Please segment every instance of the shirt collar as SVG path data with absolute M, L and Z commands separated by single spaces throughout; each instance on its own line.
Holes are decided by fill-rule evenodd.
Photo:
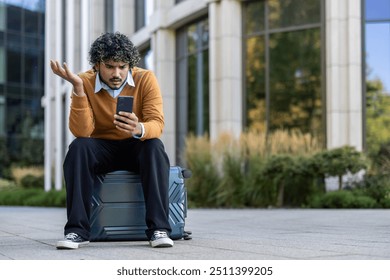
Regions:
M 108 87 L 104 82 L 100 80 L 100 77 L 97 71 L 96 74 L 95 89 L 94 93 L 96 93 L 100 91 L 101 89 L 105 89 L 106 91 L 110 93 L 111 96 L 115 98 L 116 97 L 119 95 L 125 86 L 127 84 L 133 87 L 135 87 L 135 85 L 134 80 L 132 76 L 131 69 L 128 73 L 125 83 L 118 89 L 114 90 Z

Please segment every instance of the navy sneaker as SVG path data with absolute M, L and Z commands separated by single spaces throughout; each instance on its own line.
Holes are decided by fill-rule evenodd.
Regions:
M 154 231 L 153 235 L 149 241 L 150 245 L 153 247 L 172 247 L 174 243 L 173 242 L 168 236 L 166 232 L 165 231 L 161 231 L 157 230 L 155 231 Z
M 70 233 L 66 235 L 64 240 L 58 241 L 56 246 L 58 250 L 59 249 L 76 249 L 83 245 L 86 245 L 90 242 L 79 235 L 75 233 Z

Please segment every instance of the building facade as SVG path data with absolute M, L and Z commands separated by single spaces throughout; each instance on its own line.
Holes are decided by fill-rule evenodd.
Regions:
M 383 0 L 174 0 L 46 0 L 45 13 L 45 24 L 44 95 L 42 102 L 45 114 L 45 189 L 62 188 L 62 163 L 68 145 L 74 139 L 67 127 L 71 87 L 51 73 L 49 59 L 64 61 L 77 73 L 90 68 L 87 57 L 90 44 L 102 33 L 108 31 L 119 31 L 129 35 L 142 54 L 141 66 L 153 70 L 158 78 L 163 95 L 166 127 L 162 138 L 172 164 L 182 163 L 181 153 L 185 145 L 185 138 L 188 134 L 203 135 L 207 133 L 213 139 L 226 132 L 238 136 L 243 132 L 251 129 L 269 132 L 278 129 L 296 129 L 316 135 L 327 149 L 349 144 L 361 150 L 378 137 L 378 126 L 384 128 L 386 122 L 378 118 L 377 99 L 388 100 L 390 69 L 389 40 L 390 6 L 389 1 Z M 378 45 L 371 43 L 379 39 L 385 45 L 379 54 L 382 59 L 376 60 L 378 56 Z M 374 81 L 379 81 L 379 85 L 367 96 L 366 89 Z M 380 141 L 389 141 L 390 136 L 384 135 Z M 0 94 L 0 119 L 1 115 L 1 98 Z M 387 113 L 384 109 L 381 118 Z
M 44 110 L 41 105 L 41 99 L 44 94 L 44 29 L 45 3 L 41 0 L 22 2 L 0 0 L 0 178 L 7 175 L 6 168 L 15 162 L 26 165 L 43 164 Z

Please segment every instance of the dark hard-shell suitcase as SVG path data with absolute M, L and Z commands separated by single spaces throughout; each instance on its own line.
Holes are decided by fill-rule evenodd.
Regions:
M 102 176 L 100 182 L 93 190 L 90 222 L 91 226 L 91 233 L 90 237 L 91 241 L 126 241 L 147 240 L 145 232 L 146 228 L 145 217 L 145 206 L 141 182 L 138 174 L 126 171 L 116 171 Z M 191 239 L 191 232 L 185 231 L 184 228 L 187 215 L 187 194 L 183 179 L 191 177 L 190 171 L 177 166 L 170 167 L 169 184 L 169 221 L 172 229 L 171 236 L 172 239 Z

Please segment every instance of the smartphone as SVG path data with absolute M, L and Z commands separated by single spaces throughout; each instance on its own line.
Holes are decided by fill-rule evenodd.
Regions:
M 133 96 L 118 96 L 117 99 L 117 103 L 116 112 L 118 115 L 119 111 L 127 112 L 130 112 L 131 114 L 133 107 Z

